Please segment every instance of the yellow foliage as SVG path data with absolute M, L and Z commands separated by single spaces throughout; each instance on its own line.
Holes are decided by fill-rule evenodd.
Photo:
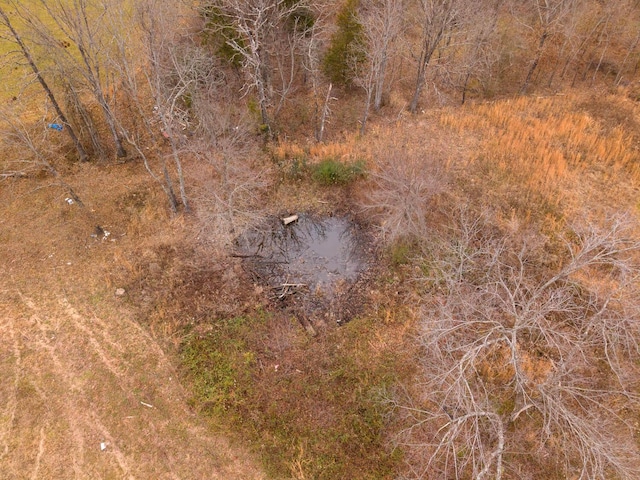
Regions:
M 354 147 L 352 141 L 346 140 L 345 142 L 333 143 L 320 143 L 313 145 L 309 148 L 309 153 L 312 158 L 333 158 L 337 160 L 343 160 L 345 161 L 353 159 Z
M 274 145 L 272 149 L 272 155 L 277 159 L 286 159 L 303 158 L 307 155 L 305 151 L 299 144 L 284 141 Z

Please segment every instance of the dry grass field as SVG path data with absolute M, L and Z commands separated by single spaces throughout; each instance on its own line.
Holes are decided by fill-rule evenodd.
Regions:
M 365 313 L 344 327 L 329 329 L 311 338 L 294 319 L 283 321 L 225 248 L 230 237 L 210 227 L 215 217 L 209 192 L 222 180 L 193 159 L 185 163 L 195 214 L 173 217 L 165 210 L 165 198 L 138 163 L 59 165 L 60 174 L 85 204 L 69 203 L 67 191 L 43 171 L 0 180 L 0 366 L 0 470 L 5 478 L 129 478 L 142 479 L 171 478 L 394 478 L 401 469 L 402 451 L 391 448 L 395 427 L 376 399 L 379 393 L 415 373 L 411 340 L 416 333 L 421 289 L 414 281 L 421 267 L 411 264 L 412 247 L 400 244 L 381 252 L 379 278 L 371 284 Z M 417 219 L 411 226 L 436 230 L 446 223 L 445 215 L 456 203 L 491 209 L 507 228 L 530 222 L 551 233 L 573 220 L 589 216 L 597 220 L 617 210 L 636 214 L 640 202 L 638 104 L 622 90 L 599 94 L 574 92 L 563 96 L 521 98 L 431 111 L 394 120 L 375 119 L 365 139 L 353 136 L 318 146 L 282 142 L 256 158 L 251 168 L 267 174 L 265 195 L 253 200 L 261 205 L 260 216 L 298 209 L 324 211 L 346 209 L 366 218 L 388 239 L 399 233 L 389 218 Z M 307 169 L 329 157 L 348 164 L 363 161 L 368 175 L 344 186 L 324 186 L 313 180 Z M 429 194 L 423 206 L 409 202 Z M 404 185 L 409 189 L 399 197 L 395 189 Z M 409 161 L 407 169 L 391 168 Z
M 538 231 L 550 242 L 550 251 L 539 262 L 557 262 L 553 241 L 576 226 L 606 224 L 618 215 L 625 214 L 637 219 L 640 200 L 638 180 L 638 105 L 628 90 L 570 91 L 563 95 L 526 97 L 431 110 L 416 116 L 404 116 L 392 121 L 382 117 L 373 123 L 366 137 L 346 136 L 343 140 L 316 146 L 283 141 L 271 151 L 285 172 L 298 172 L 304 166 L 321 164 L 327 158 L 337 159 L 347 166 L 365 160 L 368 173 L 366 179 L 357 181 L 347 190 L 351 208 L 368 218 L 391 247 L 382 256 L 387 275 L 382 275 L 378 287 L 383 294 L 376 299 L 377 310 L 350 324 L 350 328 L 361 328 L 361 342 L 370 342 L 382 358 L 395 355 L 395 363 L 385 365 L 394 371 L 398 382 L 408 382 L 417 354 L 406 350 L 419 330 L 428 327 L 420 317 L 436 305 L 441 294 L 437 288 L 431 289 L 430 262 L 439 262 L 429 256 L 438 254 L 443 241 L 455 228 L 456 217 L 463 213 L 491 218 L 492 228 L 506 235 Z M 494 359 L 478 367 L 481 374 L 507 384 L 511 372 L 496 353 Z M 537 460 L 520 466 L 520 472 L 534 478 L 562 478 L 562 469 L 554 477 L 552 463 Z M 523 367 L 532 378 L 547 378 L 550 363 L 528 358 Z M 411 452 L 419 436 L 408 441 L 407 460 L 413 465 L 424 465 L 429 451 Z M 539 448 L 534 421 L 520 432 L 533 450 Z M 408 234 L 427 239 L 422 247 L 402 241 Z M 414 393 L 417 405 L 429 404 L 428 393 L 418 390 Z M 399 427 L 386 425 L 382 430 L 390 441 Z M 629 406 L 627 421 L 634 424 L 637 412 Z M 368 337 L 369 322 L 374 322 L 376 339 Z M 369 368 L 375 372 L 385 362 L 371 362 Z M 308 462 L 316 458 L 307 442 Z M 364 383 L 369 387 L 379 381 L 375 376 Z M 436 403 L 425 409 L 430 412 L 439 411 Z M 519 478 L 512 470 L 507 478 Z M 518 457 L 514 451 L 508 461 Z
M 177 243 L 184 225 L 174 224 L 161 209 L 163 204 L 137 167 L 117 166 L 110 167 L 88 166 L 69 172 L 68 181 L 82 186 L 77 190 L 86 207 L 67 203 L 65 192 L 45 177 L 3 181 L 0 187 L 2 209 L 0 224 L 0 315 L 2 380 L 0 384 L 0 471 L 5 479 L 114 478 L 140 479 L 163 478 L 262 478 L 259 468 L 248 452 L 217 433 L 187 405 L 188 392 L 184 389 L 174 354 L 137 317 L 136 306 L 127 300 L 128 292 L 116 297 L 115 290 L 125 284 L 133 255 L 158 242 Z M 98 224 L 110 235 L 92 236 Z

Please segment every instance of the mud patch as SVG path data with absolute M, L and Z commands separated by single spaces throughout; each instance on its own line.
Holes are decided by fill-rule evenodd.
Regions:
M 267 224 L 246 232 L 236 240 L 236 256 L 241 257 L 256 283 L 268 289 L 269 294 L 278 305 L 292 310 L 304 320 L 316 324 L 330 322 L 342 323 L 348 321 L 361 310 L 363 302 L 360 293 L 367 277 L 367 273 L 374 259 L 373 239 L 364 228 L 347 216 L 319 217 L 303 213 L 297 221 L 286 226 L 278 219 L 274 219 Z

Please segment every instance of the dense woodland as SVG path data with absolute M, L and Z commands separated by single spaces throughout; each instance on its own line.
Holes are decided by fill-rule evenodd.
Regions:
M 269 141 L 285 136 L 312 137 L 322 142 L 332 117 L 358 99 L 360 114 L 339 128 L 364 133 L 370 114 L 390 105 L 413 113 L 429 107 L 536 92 L 558 92 L 570 87 L 602 85 L 629 85 L 637 77 L 639 49 L 638 5 L 631 1 L 598 1 L 562 0 L 473 2 L 461 0 L 312 2 L 308 1 L 217 1 L 167 6 L 157 2 L 97 1 L 6 2 L 1 11 L 4 45 L 5 89 L 17 105 L 6 106 L 8 119 L 33 106 L 32 95 L 45 95 L 50 118 L 64 125 L 74 151 L 68 154 L 79 161 L 138 156 L 151 163 L 145 149 L 167 139 L 171 144 L 172 159 L 167 161 L 174 179 L 149 162 L 150 173 L 158 178 L 174 209 L 189 209 L 180 174 L 180 157 L 185 136 L 210 142 L 225 136 L 226 124 L 239 123 L 233 116 L 247 117 L 250 127 Z
M 0 187 L 31 181 L 44 182 L 81 206 L 87 201 L 77 168 L 114 168 L 124 185 L 132 168 L 144 169 L 157 194 L 154 221 L 198 230 L 199 247 L 221 255 L 241 230 L 284 208 L 306 208 L 309 199 L 326 198 L 353 212 L 377 235 L 380 281 L 370 286 L 369 310 L 343 327 L 331 327 L 316 340 L 286 329 L 279 341 L 258 339 L 259 329 L 233 311 L 184 304 L 190 283 L 163 278 L 155 306 L 139 313 L 145 322 L 159 323 L 189 307 L 220 323 L 209 336 L 197 336 L 178 321 L 171 327 L 186 339 L 176 350 L 196 409 L 258 446 L 271 478 L 625 478 L 640 478 L 640 324 L 638 192 L 640 177 L 640 2 L 634 0 L 121 0 L 0 0 L 0 72 L 2 76 Z M 329 378 L 310 372 L 297 386 L 261 373 L 268 340 L 311 370 L 332 368 Z M 147 292 L 156 273 L 132 267 L 130 275 Z M 340 348 L 348 352 L 339 367 L 328 355 Z M 194 278 L 205 278 L 195 262 L 184 270 Z M 261 309 L 256 324 L 274 328 Z M 316 420 L 299 409 L 319 408 Z

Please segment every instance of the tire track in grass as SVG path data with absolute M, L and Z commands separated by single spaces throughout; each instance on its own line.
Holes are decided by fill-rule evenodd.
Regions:
M 75 478 L 86 478 L 87 474 L 84 469 L 85 460 L 84 459 L 86 450 L 85 445 L 84 436 L 77 420 L 76 416 L 72 414 L 76 403 L 65 402 L 65 418 L 69 423 L 69 428 L 71 437 L 76 447 L 73 451 L 72 460 L 71 464 L 73 469 Z M 47 404 L 50 401 L 48 396 L 38 384 L 32 383 L 33 386 L 43 404 Z
M 119 344 L 110 338 L 105 328 L 101 328 L 99 332 L 101 337 L 101 340 L 112 348 L 116 350 L 119 355 L 114 358 L 106 353 L 94 332 L 98 331 L 95 327 L 101 324 L 104 326 L 101 322 L 96 322 L 93 329 L 86 325 L 86 322 L 76 309 L 72 307 L 66 298 L 62 298 L 57 301 L 63 309 L 65 313 L 73 322 L 75 328 L 79 330 L 89 342 L 102 363 L 106 366 L 107 370 L 118 379 L 124 378 L 129 367 L 123 359 L 124 353 L 124 348 Z M 121 363 L 125 363 L 124 368 L 116 364 L 117 360 Z
M 65 312 L 73 321 L 74 326 L 84 334 L 100 360 L 111 374 L 118 379 L 118 384 L 123 391 L 127 392 L 131 391 L 130 382 L 126 382 L 126 374 L 129 369 L 136 369 L 131 362 L 126 362 L 126 370 L 116 366 L 114 362 L 121 361 L 127 349 L 121 342 L 116 341 L 109 332 L 110 328 L 121 333 L 132 331 L 127 337 L 132 339 L 141 336 L 143 341 L 132 341 L 131 344 L 144 344 L 145 357 L 151 357 L 150 363 L 154 363 L 169 371 L 174 371 L 164 352 L 153 338 L 135 321 L 128 320 L 126 316 L 115 320 L 116 324 L 104 322 L 99 316 L 93 314 L 90 320 L 86 320 L 71 304 L 67 298 L 59 298 L 58 302 Z M 109 446 L 108 451 L 113 454 L 121 468 L 128 469 L 128 464 L 125 456 L 121 450 L 117 448 L 117 441 L 96 415 L 91 411 L 92 424 L 96 426 Z M 175 480 L 180 478 L 172 469 L 175 461 L 167 452 L 163 450 L 169 469 L 168 475 Z M 147 409 L 149 404 L 137 398 L 136 403 L 138 408 L 142 408 L 143 416 L 147 417 L 153 414 Z M 158 437 L 162 437 L 157 429 L 154 421 L 150 421 L 148 427 Z M 115 357 L 110 357 L 106 349 L 102 348 L 104 343 L 117 353 Z M 179 403 L 184 406 L 184 413 L 188 412 L 185 404 Z
M 37 480 L 39 472 L 40 467 L 40 463 L 45 451 L 45 426 L 40 427 L 40 438 L 38 446 L 38 452 L 35 460 L 35 464 L 32 472 L 29 480 Z
M 127 480 L 135 480 L 135 477 L 130 473 L 131 469 L 125 455 L 119 447 L 115 439 L 110 432 L 99 419 L 95 413 L 91 412 L 91 420 L 93 425 L 97 426 L 98 431 L 101 433 L 101 438 L 106 439 L 105 446 L 113 455 L 116 461 L 126 476 Z
M 90 401 L 81 382 L 70 373 L 74 369 L 67 365 L 56 351 L 56 347 L 51 344 L 49 330 L 45 317 L 40 315 L 40 310 L 31 299 L 23 298 L 25 303 L 33 312 L 31 318 L 39 330 L 40 335 L 36 342 L 40 349 L 48 354 L 56 376 L 64 383 L 69 392 L 73 392 L 75 401 L 64 401 L 62 408 L 65 412 L 65 417 L 69 423 L 72 437 L 77 449 L 74 450 L 73 461 L 74 471 L 82 477 L 86 476 L 83 467 L 85 463 L 85 444 L 84 437 L 88 434 L 92 433 L 97 436 L 111 439 L 113 456 L 124 478 L 131 480 L 136 480 L 130 473 L 131 469 L 124 454 L 119 450 L 107 428 L 98 421 L 91 409 Z M 91 423 L 84 420 L 85 428 L 81 428 L 77 421 L 78 414 L 88 412 L 92 419 Z M 42 390 L 40 394 L 44 399 L 48 397 Z M 112 372 L 115 376 L 117 370 Z M 47 399 L 48 404 L 52 401 Z
M 88 460 L 85 456 L 85 437 L 92 436 L 99 439 L 106 444 L 104 457 L 112 459 L 121 472 L 118 478 L 136 480 L 127 456 L 118 445 L 118 440 L 96 412 L 102 405 L 91 404 L 81 381 L 71 374 L 73 367 L 65 363 L 64 356 L 59 355 L 50 341 L 49 336 L 52 326 L 49 317 L 43 313 L 31 299 L 24 297 L 24 302 L 32 311 L 32 319 L 38 327 L 39 334 L 35 342 L 39 349 L 47 352 L 51 359 L 52 369 L 57 375 L 64 371 L 63 380 L 69 391 L 74 393 L 78 398 L 74 401 L 75 409 L 69 408 L 69 403 L 63 406 L 75 445 L 73 463 L 76 476 L 82 478 L 91 477 L 92 472 L 86 470 Z M 86 320 L 71 304 L 66 298 L 58 298 L 57 303 L 61 308 L 67 320 L 64 325 L 71 337 L 82 338 L 97 360 L 105 369 L 105 373 L 111 376 L 120 391 L 125 393 L 124 397 L 130 397 L 131 386 L 126 373 L 134 365 L 121 359 L 125 353 L 127 345 L 118 344 L 107 332 L 108 326 L 115 331 L 128 331 L 133 327 L 130 343 L 137 344 L 135 336 L 146 333 L 135 321 L 117 319 L 115 324 L 108 324 L 95 316 L 90 320 Z M 151 356 L 150 363 L 160 362 L 163 368 L 169 368 L 170 364 L 160 347 L 147 333 L 143 338 L 145 345 L 151 345 L 151 353 L 145 351 L 145 358 Z M 149 409 L 143 405 L 136 405 L 141 411 L 140 417 L 148 418 L 148 427 L 154 432 L 156 437 L 163 437 L 156 427 L 156 418 L 157 407 Z M 163 453 L 166 459 L 164 463 L 164 476 L 175 480 L 181 478 L 173 469 L 173 460 L 167 450 L 163 449 Z M 178 402 L 184 413 L 188 412 L 186 403 Z M 79 424 L 76 418 L 78 410 L 82 411 Z M 55 327 L 56 331 L 61 328 L 60 322 Z M 99 367 L 93 366 L 92 372 Z M 211 478 L 217 478 L 213 472 Z M 125 366 L 117 364 L 122 361 Z
M 3 382 L 4 388 L 8 388 L 6 403 L 1 417 L 0 430 L 0 443 L 2 446 L 0 453 L 0 462 L 9 452 L 9 439 L 15 419 L 18 402 L 18 398 L 17 394 L 20 380 L 22 375 L 21 357 L 20 346 L 15 331 L 13 318 L 9 315 L 2 312 L 3 322 L 1 326 L 2 336 L 5 339 L 4 344 L 10 346 L 11 354 L 3 354 L 7 356 L 12 354 L 13 358 L 13 382 Z M 3 368 L 3 374 L 8 381 L 10 374 L 8 365 Z M 0 354 L 4 353 L 0 349 Z
M 225 439 L 213 434 L 188 406 L 188 394 L 181 384 L 172 361 L 152 335 L 130 316 L 126 310 L 111 303 L 100 304 L 108 309 L 99 315 L 81 299 L 58 294 L 53 290 L 18 293 L 9 309 L 20 314 L 0 319 L 0 331 L 8 333 L 10 327 L 14 329 L 13 342 L 6 342 L 5 350 L 22 349 L 13 392 L 18 425 L 12 433 L 6 466 L 0 463 L 0 470 L 19 478 L 105 478 L 174 480 L 187 478 L 254 479 L 264 478 L 243 450 L 231 447 Z M 15 368 L 16 354 L 10 354 L 10 365 Z

